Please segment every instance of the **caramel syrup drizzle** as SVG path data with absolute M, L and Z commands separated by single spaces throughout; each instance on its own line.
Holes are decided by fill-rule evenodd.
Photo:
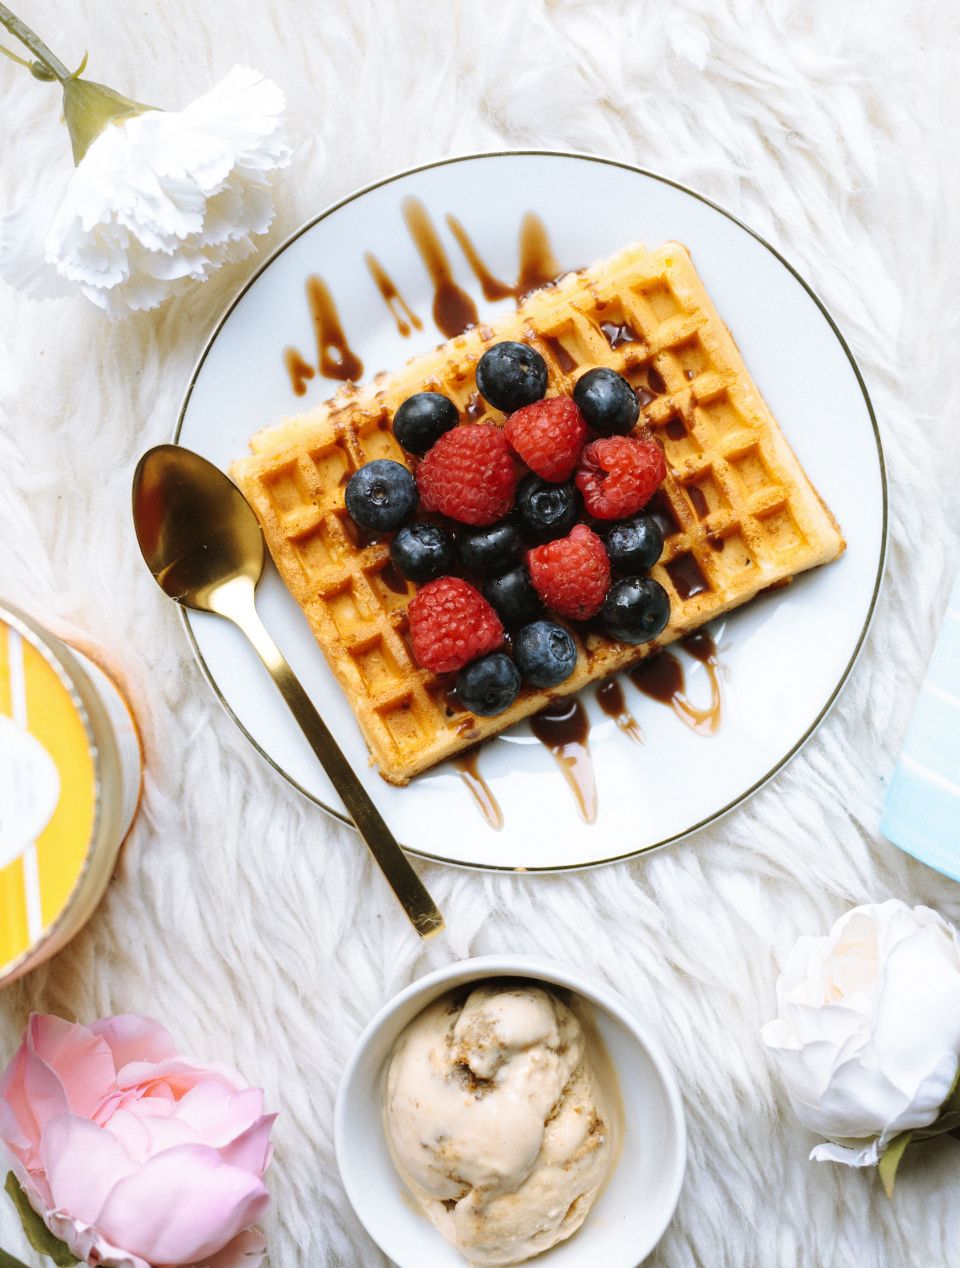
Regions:
M 553 253 L 545 223 L 535 212 L 525 212 L 519 231 L 519 259 L 517 279 L 512 285 L 493 276 L 461 222 L 451 214 L 445 218 L 488 302 L 512 297 L 519 302 L 532 291 L 554 283 L 563 271 Z M 432 314 L 438 329 L 449 339 L 462 333 L 479 322 L 477 307 L 471 296 L 455 282 L 452 265 L 429 212 L 420 200 L 411 196 L 403 200 L 402 213 L 409 233 L 429 275 L 434 291 Z M 342 381 L 357 381 L 363 375 L 363 363 L 348 344 L 333 296 L 322 277 L 314 273 L 306 281 L 307 300 L 316 336 L 317 366 L 323 376 Z M 392 278 L 372 251 L 364 253 L 365 264 L 402 337 L 409 337 L 412 329 L 421 330 L 423 323 L 404 298 Z M 303 397 L 316 370 L 297 349 L 288 346 L 282 355 L 293 393 Z
M 615 678 L 610 678 L 598 685 L 595 691 L 596 700 L 601 708 L 631 740 L 637 743 L 644 743 L 643 731 L 627 707 L 621 683 Z
M 353 352 L 346 338 L 336 304 L 324 279 L 317 274 L 310 274 L 305 284 L 308 307 L 315 334 L 317 367 L 321 375 L 339 381 L 357 381 L 362 377 L 364 369 L 362 360 Z M 294 393 L 300 397 L 306 393 L 306 380 L 313 378 L 316 370 L 295 347 L 289 346 L 284 350 L 283 359 Z
M 494 794 L 479 771 L 478 761 L 479 753 L 475 749 L 454 760 L 454 765 L 470 795 L 487 825 L 497 832 L 504 827 L 504 817 L 500 806 Z
M 572 697 L 557 700 L 529 720 L 533 733 L 550 751 L 574 795 L 580 816 L 588 825 L 597 821 L 598 801 L 593 765 L 588 746 L 589 722 L 586 712 L 578 699 Z
M 297 396 L 304 396 L 307 390 L 306 382 L 315 376 L 314 367 L 305 360 L 297 348 L 289 346 L 284 349 L 283 358 L 284 364 L 290 379 L 292 389 Z
M 685 725 L 700 735 L 715 735 L 719 729 L 722 718 L 722 699 L 718 672 L 717 649 L 711 635 L 705 631 L 699 631 L 680 640 L 680 646 L 692 656 L 705 665 L 711 690 L 710 704 L 706 707 L 697 707 L 687 696 L 684 669 L 678 658 L 668 651 L 659 652 L 656 656 L 640 662 L 628 670 L 628 676 L 639 691 L 651 698 L 669 706 Z
M 435 324 L 446 337 L 452 338 L 478 323 L 477 307 L 470 295 L 455 283 L 451 264 L 427 209 L 419 199 L 409 196 L 403 200 L 402 211 L 407 228 L 429 275 L 434 289 L 432 312 Z
M 309 309 L 314 327 L 319 369 L 321 374 L 330 378 L 343 381 L 358 381 L 363 375 L 363 363 L 350 347 L 345 336 L 334 299 L 325 281 L 316 273 L 307 278 L 306 289 Z
M 519 264 L 517 280 L 511 285 L 495 277 L 490 271 L 460 221 L 451 214 L 446 215 L 446 220 L 480 286 L 485 299 L 491 302 L 511 297 L 519 301 L 534 290 L 554 283 L 563 271 L 553 254 L 546 225 L 537 214 L 529 210 L 522 218 L 519 236 Z
M 422 320 L 410 307 L 392 279 L 375 255 L 366 251 L 364 258 L 368 269 L 388 309 L 396 322 L 398 333 L 403 337 L 409 337 L 412 328 L 422 330 Z

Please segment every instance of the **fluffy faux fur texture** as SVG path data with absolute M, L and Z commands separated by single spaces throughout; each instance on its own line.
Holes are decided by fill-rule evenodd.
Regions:
M 418 946 L 351 833 L 323 817 L 258 759 L 216 703 L 194 664 L 175 613 L 144 572 L 130 531 L 128 487 L 137 455 L 170 435 L 183 384 L 215 316 L 255 264 L 237 265 L 160 312 L 112 324 L 79 298 L 41 307 L 0 290 L 0 592 L 49 621 L 85 631 L 114 651 L 143 724 L 148 756 L 146 801 L 100 915 L 64 954 L 0 996 L 0 1059 L 10 1056 L 30 1008 L 83 1019 L 130 1009 L 162 1018 L 188 1052 L 234 1061 L 280 1111 L 268 1231 L 274 1268 L 374 1267 L 386 1262 L 354 1219 L 339 1183 L 330 1135 L 337 1078 L 360 1028 L 380 1004 L 417 975 L 450 959 L 508 948 L 573 960 L 615 983 L 660 1033 L 681 1078 L 690 1132 L 689 1172 L 676 1219 L 650 1262 L 665 1268 L 945 1265 L 960 1255 L 959 1144 L 945 1138 L 909 1159 L 890 1202 L 873 1175 L 805 1161 L 813 1139 L 793 1120 L 757 1033 L 773 1010 L 776 971 L 797 934 L 823 930 L 850 904 L 896 895 L 960 919 L 960 890 L 878 838 L 879 808 L 960 554 L 960 377 L 957 372 L 958 168 L 947 152 L 960 120 L 954 81 L 960 33 L 954 0 L 551 0 L 419 3 L 415 0 L 223 0 L 219 3 L 19 0 L 21 13 L 71 65 L 91 48 L 91 74 L 145 101 L 174 106 L 195 97 L 236 62 L 251 63 L 285 86 L 296 162 L 278 183 L 278 216 L 266 247 L 333 198 L 395 169 L 446 154 L 507 145 L 585 149 L 643 164 L 699 188 L 759 229 L 811 280 L 845 330 L 873 394 L 889 462 L 892 516 L 887 582 L 865 652 L 840 701 L 812 743 L 748 805 L 691 840 L 642 860 L 571 877 L 483 876 L 428 866 L 424 876 L 450 919 L 445 939 Z M 54 90 L 1 63 L 2 208 L 16 205 L 68 151 Z M 32 1263 L 9 1204 L 0 1201 L 0 1243 Z

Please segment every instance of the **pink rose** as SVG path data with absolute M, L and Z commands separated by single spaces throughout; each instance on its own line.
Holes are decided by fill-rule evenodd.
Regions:
M 201 1064 L 180 1056 L 168 1032 L 154 1021 L 128 1014 L 83 1026 L 51 1016 L 32 1015 L 22 1043 L 0 1080 L 0 1139 L 10 1151 L 14 1171 L 36 1213 L 83 1263 L 113 1268 L 258 1268 L 266 1247 L 260 1232 L 252 1227 L 270 1202 L 262 1177 L 271 1158 L 270 1133 L 275 1115 L 263 1115 L 263 1094 L 226 1066 Z

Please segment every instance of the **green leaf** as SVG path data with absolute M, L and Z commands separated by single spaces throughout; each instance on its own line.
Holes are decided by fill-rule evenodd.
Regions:
M 0 1248 L 0 1268 L 27 1268 L 27 1266 L 22 1262 Z
M 878 1168 L 883 1186 L 888 1198 L 892 1198 L 894 1190 L 896 1174 L 903 1155 L 913 1136 L 913 1132 L 907 1131 L 894 1138 L 885 1150 L 880 1159 Z
M 26 1236 L 33 1249 L 51 1259 L 58 1268 L 70 1268 L 80 1262 L 70 1251 L 68 1247 L 49 1230 L 39 1215 L 34 1211 L 12 1170 L 8 1175 L 4 1187 L 17 1209 Z M 0 1268 L 6 1267 L 0 1260 Z

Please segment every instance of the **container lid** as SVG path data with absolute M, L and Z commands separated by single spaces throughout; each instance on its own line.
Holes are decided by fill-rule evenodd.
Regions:
M 56 640 L 48 646 L 41 635 L 12 615 L 0 611 L 0 979 L 33 949 L 59 921 L 84 871 L 97 817 L 98 780 L 96 748 L 85 708 L 56 652 Z

